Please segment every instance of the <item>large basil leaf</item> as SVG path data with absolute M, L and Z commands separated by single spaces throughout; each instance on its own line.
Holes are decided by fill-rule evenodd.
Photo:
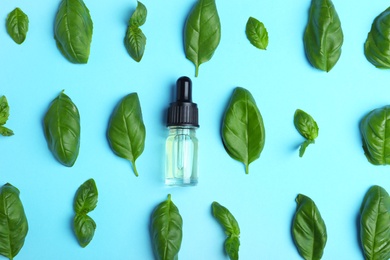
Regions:
M 302 157 L 306 149 L 309 144 L 314 144 L 315 142 L 316 137 L 317 139 L 319 129 L 317 124 L 315 120 L 308 114 L 302 110 L 298 109 L 295 111 L 294 118 L 294 123 L 295 127 L 300 134 L 306 139 L 302 144 L 299 152 L 299 156 Z
M 315 203 L 308 197 L 304 195 L 299 194 L 296 199 L 297 205 L 296 212 L 293 219 L 292 228 L 292 232 L 295 245 L 296 245 L 300 255 L 306 260 L 317 260 L 321 259 L 326 244 L 327 238 L 327 233 L 325 224 Z
M 360 240 L 364 254 L 365 260 L 386 260 L 390 258 L 390 198 L 388 193 L 381 186 L 372 186 L 367 192 L 363 200 L 360 211 Z
M 375 165 L 385 165 L 390 164 L 390 106 L 384 106 L 384 107 L 376 109 L 370 112 L 361 120 L 360 125 L 360 130 L 362 138 L 364 152 L 369 162 Z
M 142 31 L 139 27 L 132 25 L 130 25 L 127 30 L 125 40 L 125 46 L 129 54 L 135 61 L 140 62 L 143 56 L 146 44 L 146 38 Z
M 50 150 L 57 160 L 62 164 L 69 167 L 73 166 L 79 154 L 80 140 L 80 117 L 78 109 L 69 97 L 62 91 L 51 103 L 47 112 L 44 118 L 44 132 L 47 143 Z
M 225 149 L 232 158 L 245 164 L 246 173 L 249 173 L 249 164 L 259 158 L 264 146 L 265 140 L 265 131 L 262 117 L 254 99 L 250 92 L 244 88 L 238 87 L 234 91 L 224 115 L 222 126 L 222 138 Z
M 92 218 L 85 214 L 76 214 L 74 218 L 73 224 L 73 228 L 78 241 L 81 247 L 85 247 L 90 243 L 93 238 L 95 231 L 96 227 L 96 223 L 95 222 Z
M 55 20 L 54 30 L 56 43 L 63 56 L 73 63 L 87 63 L 90 52 L 90 46 L 92 39 L 93 27 L 93 23 L 88 9 L 82 0 L 62 0 L 59 7 Z
M 389 52 L 390 48 L 390 32 L 388 24 L 390 24 L 390 7 L 383 12 L 375 18 L 372 24 L 370 32 L 368 34 L 364 47 L 364 52 L 367 59 L 375 66 L 379 68 L 383 68 L 390 69 L 390 56 Z
M 184 36 L 184 43 L 186 58 L 193 62 L 196 68 L 195 76 L 198 76 L 199 67 L 201 64 L 210 60 L 219 44 L 221 36 L 221 28 L 220 19 L 217 10 L 215 0 L 198 0 L 196 4 L 190 13 L 186 21 Z
M 86 214 L 93 210 L 97 206 L 98 198 L 98 191 L 94 179 L 89 179 L 80 186 L 77 191 L 76 194 L 74 201 L 74 209 L 77 214 Z
M 309 12 L 309 17 L 304 36 L 304 46 L 306 55 L 309 61 L 315 68 L 329 72 L 337 62 L 341 54 L 341 49 L 343 42 L 343 34 L 339 17 L 331 0 L 312 0 Z
M 1 96 L 0 99 L 0 135 L 6 136 L 10 136 L 14 134 L 12 130 L 4 126 L 7 121 L 9 117 L 9 107 L 8 102 L 5 96 Z
M 14 41 L 18 44 L 22 44 L 24 41 L 26 37 L 28 29 L 29 21 L 28 16 L 19 8 L 15 8 L 12 12 L 8 14 L 6 21 L 6 26 L 8 34 L 9 34 Z
M 263 23 L 253 17 L 250 17 L 247 22 L 246 27 L 246 35 L 251 44 L 260 49 L 265 50 L 267 50 L 266 49 L 268 45 L 268 33 Z
M 222 226 L 227 236 L 224 244 L 225 250 L 231 260 L 235 260 L 239 258 L 239 249 L 240 243 L 239 239 L 240 233 L 240 229 L 237 221 L 227 208 L 214 201 L 212 204 L 212 213 L 214 217 Z
M 23 246 L 25 241 L 25 238 L 28 232 L 28 222 L 24 210 L 22 203 L 19 197 L 20 192 L 17 188 L 8 183 L 0 188 L 0 254 L 12 260 L 19 252 Z
M 138 27 L 142 26 L 146 21 L 147 14 L 147 10 L 145 6 L 145 5 L 138 1 L 137 0 L 137 5 L 136 9 L 132 15 L 130 19 L 129 24 L 130 25 Z
M 171 195 L 169 193 L 167 200 L 159 204 L 155 209 L 152 214 L 151 221 L 151 238 L 154 252 L 156 259 L 161 260 L 174 260 L 178 259 L 178 254 L 181 246 L 182 238 L 182 229 L 183 221 L 178 209 L 171 199 Z
M 115 154 L 122 158 L 129 160 L 132 164 L 136 176 L 138 176 L 138 172 L 135 163 L 136 159 L 141 155 L 144 149 L 146 134 L 145 126 L 143 122 L 141 107 L 137 93 L 131 93 L 123 98 L 113 111 L 109 122 L 107 134 L 109 143 Z

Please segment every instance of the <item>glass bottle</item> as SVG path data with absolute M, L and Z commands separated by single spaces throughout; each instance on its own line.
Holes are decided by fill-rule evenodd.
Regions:
M 166 141 L 166 162 L 165 181 L 166 185 L 177 186 L 195 186 L 198 182 L 197 164 L 198 158 L 198 140 L 196 136 L 196 130 L 199 126 L 198 121 L 198 111 L 197 104 L 192 102 L 192 83 L 189 77 L 181 77 L 176 81 L 177 91 L 176 95 L 177 97 L 176 102 L 171 103 L 168 112 L 167 126 L 169 130 L 169 134 Z

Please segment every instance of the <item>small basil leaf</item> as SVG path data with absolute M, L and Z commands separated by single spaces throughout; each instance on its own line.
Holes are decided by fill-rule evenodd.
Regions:
M 250 17 L 247 22 L 246 27 L 246 35 L 251 44 L 260 49 L 265 50 L 267 50 L 266 49 L 268 45 L 268 33 L 263 23 L 256 19 L 257 18 Z
M 238 237 L 236 236 L 229 236 L 225 241 L 224 247 L 227 254 L 231 260 L 238 260 L 239 258 L 239 251 L 240 241 Z
M 137 93 L 132 93 L 123 98 L 113 111 L 109 122 L 107 134 L 109 143 L 115 154 L 122 158 L 129 160 L 132 164 L 136 177 L 138 174 L 135 163 L 136 159 L 141 155 L 144 149 L 146 133 L 145 126 L 143 122 L 141 107 Z
M 378 259 L 378 260 L 390 258 L 390 198 L 386 190 L 379 186 L 372 186 L 367 192 L 363 200 L 360 211 L 360 240 L 364 254 L 365 259 L 369 260 Z
M 243 88 L 238 87 L 234 91 L 224 115 L 222 126 L 222 138 L 225 149 L 232 158 L 245 164 L 246 173 L 249 173 L 249 164 L 259 158 L 264 146 L 265 140 L 265 131 L 262 117 L 254 99 L 250 92 Z
M 143 56 L 146 44 L 146 38 L 141 29 L 136 26 L 132 25 L 130 25 L 127 30 L 126 35 L 124 42 L 125 42 L 125 46 L 129 54 L 135 61 L 140 62 Z
M 384 107 L 373 110 L 366 115 L 360 122 L 360 130 L 362 138 L 364 152 L 369 162 L 375 165 L 385 165 L 390 164 L 390 139 L 386 137 L 390 136 L 390 106 L 384 106 Z
M 4 125 L 7 121 L 9 117 L 9 107 L 8 102 L 5 96 L 1 96 L 0 99 L 0 125 Z
M 10 129 L 6 128 L 8 127 L 0 126 L 0 135 L 5 136 L 10 136 L 14 135 L 14 132 Z
M 318 136 L 319 129 L 315 120 L 308 114 L 302 110 L 298 109 L 295 111 L 294 118 L 294 123 L 295 127 L 300 134 L 305 138 L 308 139 L 302 143 L 299 153 L 299 156 L 302 157 L 306 149 L 309 144 L 313 144 L 316 142 L 314 141 Z
M 97 205 L 98 199 L 98 191 L 94 179 L 89 179 L 80 186 L 77 191 L 76 194 L 74 201 L 74 209 L 77 214 L 86 214 L 94 210 Z
M 372 24 L 370 32 L 368 34 L 364 47 L 364 52 L 367 59 L 371 63 L 378 68 L 390 69 L 390 55 L 388 50 L 390 49 L 390 32 L 388 28 L 388 24 L 390 23 L 390 7 L 389 7 L 379 15 L 375 18 Z
M 339 17 L 331 0 L 312 0 L 310 8 L 308 21 L 304 35 L 304 46 L 306 55 L 310 63 L 316 68 L 328 72 L 332 69 L 339 59 L 341 54 L 341 49 L 343 42 L 343 34 Z
M 137 1 L 137 5 L 136 9 L 132 15 L 130 19 L 129 24 L 130 26 L 134 26 L 138 27 L 143 25 L 146 21 L 147 14 L 147 10 L 145 6 L 141 2 Z
M 238 237 L 240 234 L 240 229 L 238 223 L 234 217 L 227 208 L 214 201 L 212 204 L 212 213 L 216 220 L 221 224 L 224 229 L 227 236 L 229 236 L 233 235 Z
M 22 44 L 24 41 L 26 37 L 28 29 L 29 21 L 28 16 L 19 8 L 15 8 L 12 12 L 8 14 L 6 21 L 6 26 L 8 34 L 9 34 L 14 41 L 18 44 Z
M 153 249 L 156 259 L 161 260 L 173 260 L 178 259 L 178 254 L 181 246 L 182 238 L 182 229 L 183 221 L 178 209 L 171 199 L 170 193 L 167 200 L 159 204 L 154 210 L 151 217 L 151 224 L 150 229 Z
M 186 58 L 193 62 L 196 68 L 195 76 L 198 76 L 199 66 L 203 63 L 209 61 L 212 57 L 219 44 L 221 36 L 221 28 L 220 19 L 217 10 L 215 0 L 198 0 L 196 4 L 191 11 L 186 21 L 184 36 L 184 43 Z
M 17 255 L 23 246 L 28 232 L 28 222 L 24 210 L 22 203 L 19 197 L 20 192 L 17 188 L 8 183 L 0 188 L 0 254 L 7 258 L 12 259 Z
M 54 30 L 56 43 L 58 48 L 64 57 L 68 59 L 70 62 L 83 64 L 88 62 L 90 51 L 90 46 L 92 39 L 93 27 L 93 23 L 88 9 L 82 0 L 62 0 L 59 7 L 57 14 L 56 14 Z
M 314 260 L 321 259 L 326 244 L 327 238 L 327 233 L 325 224 L 315 203 L 308 197 L 304 195 L 299 194 L 296 199 L 297 204 L 297 208 L 293 219 L 292 228 L 292 232 L 295 245 L 296 245 L 300 255 L 306 260 Z
M 96 223 L 95 222 L 92 218 L 85 214 L 76 214 L 74 218 L 73 225 L 74 231 L 78 241 L 81 247 L 86 247 L 90 242 L 93 238 L 95 231 L 96 227 Z
M 73 166 L 79 154 L 80 140 L 80 117 L 78 109 L 69 97 L 62 91 L 51 103 L 47 112 L 44 118 L 44 132 L 47 143 L 50 150 L 56 159 L 62 164 L 68 167 Z

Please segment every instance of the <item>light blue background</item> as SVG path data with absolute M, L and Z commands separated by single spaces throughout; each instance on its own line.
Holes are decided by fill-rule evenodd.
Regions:
M 316 203 L 327 225 L 328 239 L 323 259 L 363 259 L 357 236 L 357 217 L 363 196 L 371 185 L 378 184 L 390 191 L 390 167 L 370 165 L 364 156 L 358 126 L 361 118 L 372 109 L 389 104 L 389 71 L 377 69 L 365 59 L 363 45 L 374 18 L 389 6 L 385 1 L 333 1 L 341 20 L 345 38 L 340 59 L 331 72 L 325 73 L 312 68 L 304 54 L 302 38 L 307 19 L 310 1 L 261 0 L 216 1 L 222 25 L 222 40 L 211 61 L 200 66 L 199 78 L 194 77 L 195 67 L 185 57 L 182 40 L 184 22 L 195 1 L 143 1 L 148 10 L 147 22 L 142 28 L 147 38 L 145 55 L 139 64 L 130 58 L 123 44 L 128 19 L 136 6 L 136 1 L 115 0 L 109 1 L 86 1 L 94 23 L 90 58 L 87 65 L 70 64 L 58 51 L 53 36 L 53 23 L 60 1 L 37 0 L 33 1 L 0 1 L 0 95 L 6 95 L 11 109 L 7 126 L 16 132 L 12 137 L 0 137 L 0 184 L 9 182 L 20 189 L 30 228 L 24 246 L 16 259 L 153 259 L 148 229 L 151 212 L 170 192 L 182 215 L 184 236 L 179 258 L 187 260 L 210 259 L 227 259 L 223 251 L 224 232 L 211 215 L 211 202 L 216 201 L 229 208 L 239 222 L 241 230 L 240 259 L 301 260 L 290 236 L 291 221 L 296 207 L 295 198 L 299 192 L 310 196 Z M 177 78 L 184 75 L 193 78 L 193 98 L 200 110 L 199 186 L 191 188 L 168 188 L 163 185 L 165 128 L 165 115 Z M 251 164 L 249 175 L 245 175 L 243 165 L 229 157 L 222 145 L 220 134 L 222 115 L 233 90 L 238 85 L 251 91 L 263 116 L 266 132 L 266 143 L 260 159 Z M 79 157 L 72 168 L 64 167 L 55 160 L 47 147 L 42 128 L 42 119 L 50 102 L 64 89 L 78 107 L 81 115 L 81 145 Z M 107 124 L 112 111 L 119 100 L 131 92 L 139 93 L 147 134 L 145 150 L 137 162 L 140 177 L 135 177 L 129 163 L 113 154 L 106 139 Z M 73 198 L 78 187 L 89 178 L 95 178 L 99 191 L 98 207 L 89 215 L 98 223 L 95 237 L 84 250 L 78 245 L 71 228 Z M 303 140 L 293 126 L 293 114 L 298 107 L 314 117 L 321 129 L 316 144 L 309 146 L 303 158 L 298 158 L 298 146 Z M 5 21 L 7 14 L 18 6 L 29 16 L 30 26 L 26 41 L 20 47 L 6 34 Z M 250 44 L 245 35 L 245 24 L 250 15 L 262 21 L 268 30 L 270 39 L 267 51 L 258 50 Z

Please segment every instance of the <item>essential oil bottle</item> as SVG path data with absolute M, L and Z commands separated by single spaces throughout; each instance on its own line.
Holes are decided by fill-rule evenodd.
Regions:
M 169 132 L 166 142 L 166 162 L 165 181 L 166 185 L 177 186 L 195 186 L 198 182 L 197 162 L 198 160 L 198 140 L 196 136 L 196 131 L 199 127 L 198 120 L 198 111 L 197 104 L 192 102 L 192 83 L 189 77 L 180 77 L 176 83 L 177 88 L 176 97 L 177 95 L 176 102 L 171 103 L 168 110 L 167 125 Z

